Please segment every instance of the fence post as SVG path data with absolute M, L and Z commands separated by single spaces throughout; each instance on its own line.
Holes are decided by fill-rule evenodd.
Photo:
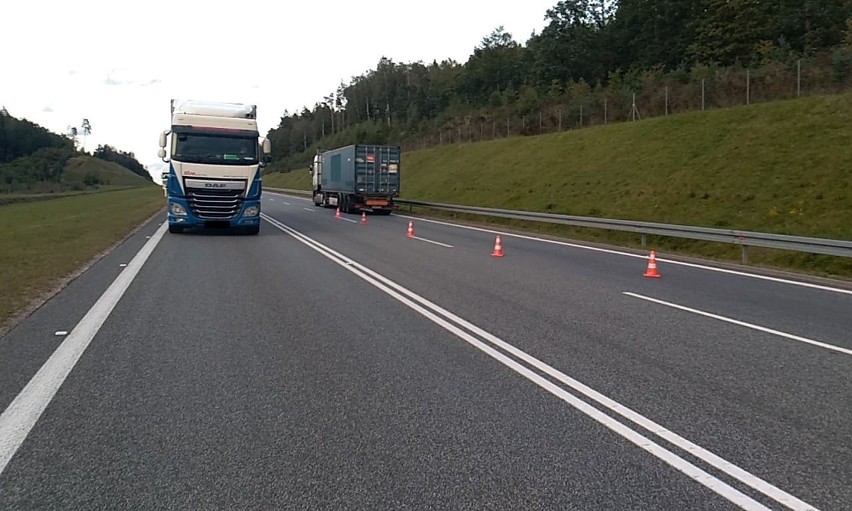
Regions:
M 800 97 L 801 91 L 801 59 L 797 59 L 797 98 Z
M 631 120 L 634 121 L 636 120 L 636 116 L 635 93 L 633 93 L 632 96 L 631 116 Z
M 668 113 L 668 88 L 666 85 L 665 90 L 665 114 L 667 117 Z
M 701 84 L 701 99 L 702 111 L 706 110 L 705 109 L 705 79 L 702 79 Z
M 747 69 L 747 77 L 746 104 L 750 106 L 750 71 L 751 70 Z
M 558 112 L 558 127 L 559 131 L 562 131 L 562 106 L 560 105 Z
M 607 104 L 607 99 L 608 98 L 604 97 L 604 124 L 606 124 L 608 120 L 607 115 L 608 115 Z
M 579 113 L 579 118 L 580 126 L 582 129 L 583 125 L 583 106 L 581 103 Z
M 510 135 L 510 117 L 507 117 L 507 137 L 511 136 Z

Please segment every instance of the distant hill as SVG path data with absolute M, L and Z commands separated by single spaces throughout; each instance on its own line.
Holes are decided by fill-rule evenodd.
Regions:
M 107 187 L 141 186 L 154 183 L 145 168 L 137 161 L 132 153 L 126 153 L 106 145 L 98 147 L 93 156 L 78 153 L 68 138 L 52 133 L 44 128 L 25 119 L 18 119 L 10 115 L 4 108 L 0 108 L 0 194 L 32 194 L 101 189 Z
M 136 186 L 143 186 L 151 184 L 151 179 L 133 172 L 117 163 L 87 156 L 77 156 L 68 160 L 62 175 L 62 182 L 67 185 L 81 185 L 85 187 L 95 185 Z

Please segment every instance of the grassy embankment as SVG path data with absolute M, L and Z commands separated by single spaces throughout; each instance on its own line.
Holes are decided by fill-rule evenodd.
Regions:
M 697 112 L 539 136 L 442 146 L 403 155 L 403 198 L 514 209 L 844 239 L 852 239 L 852 184 L 850 130 L 852 126 L 852 94 L 819 96 L 705 112 Z M 749 258 L 752 264 L 852 278 L 852 259 L 751 248 Z M 506 221 L 497 223 L 559 236 L 638 247 L 640 238 L 633 234 Z M 732 245 L 649 237 L 650 243 L 659 250 L 739 262 L 740 248 Z M 267 186 L 308 189 L 311 181 L 306 170 L 265 176 Z
M 68 276 L 122 239 L 142 222 L 165 206 L 162 187 L 150 185 L 129 189 L 108 191 L 0 206 L 0 312 L 0 334 L 13 317 L 61 285 Z

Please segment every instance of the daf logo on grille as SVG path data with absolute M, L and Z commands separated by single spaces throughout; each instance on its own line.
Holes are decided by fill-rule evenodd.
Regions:
M 205 188 L 224 188 L 228 185 L 224 183 L 204 183 Z

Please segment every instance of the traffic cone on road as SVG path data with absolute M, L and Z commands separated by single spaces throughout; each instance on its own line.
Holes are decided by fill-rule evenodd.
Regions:
M 364 211 L 362 211 L 362 216 L 360 224 L 365 224 L 367 223 L 366 212 Z
M 336 210 L 335 217 L 336 218 L 341 218 L 341 213 L 340 208 L 339 206 Z
M 501 236 L 498 234 L 496 237 L 493 254 L 490 254 L 494 257 L 503 257 L 504 255 L 502 245 Z
M 413 221 L 409 221 L 407 233 L 407 237 L 410 238 L 414 238 L 415 236 L 415 232 L 413 224 Z
M 657 264 L 656 260 L 655 251 L 652 250 L 649 259 L 648 263 L 648 267 L 644 275 L 645 277 L 656 278 L 662 277 L 657 268 Z

